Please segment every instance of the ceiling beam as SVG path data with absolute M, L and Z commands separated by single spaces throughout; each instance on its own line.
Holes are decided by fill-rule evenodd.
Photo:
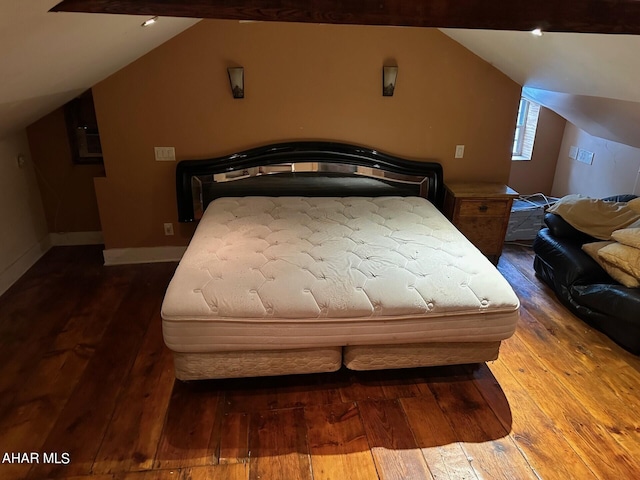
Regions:
M 565 32 L 628 34 L 640 34 L 640 0 L 64 0 L 50 10 L 56 12 L 78 12 L 246 20 L 316 23 L 377 25 L 530 31 L 538 27 L 545 31 Z

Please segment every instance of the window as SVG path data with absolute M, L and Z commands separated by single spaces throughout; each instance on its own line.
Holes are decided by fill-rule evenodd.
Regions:
M 65 117 L 72 155 L 73 163 L 80 164 L 99 164 L 103 163 L 103 158 L 93 98 L 91 90 L 88 90 L 65 105 Z
M 540 108 L 541 106 L 524 98 L 521 98 L 517 118 L 512 153 L 512 160 L 531 160 Z

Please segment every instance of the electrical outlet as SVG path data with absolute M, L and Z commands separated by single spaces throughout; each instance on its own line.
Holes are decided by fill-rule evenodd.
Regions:
M 164 233 L 166 236 L 170 236 L 174 235 L 173 223 L 164 223 Z
M 465 146 L 463 145 L 456 145 L 455 153 L 455 157 L 456 159 L 460 159 L 464 157 L 464 152 Z

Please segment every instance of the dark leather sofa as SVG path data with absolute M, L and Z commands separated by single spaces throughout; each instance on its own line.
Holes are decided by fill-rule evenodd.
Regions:
M 563 304 L 584 321 L 607 335 L 617 343 L 634 354 L 640 355 L 640 289 L 625 287 L 614 280 L 589 256 L 580 248 L 584 244 L 598 240 L 577 230 L 559 216 L 552 213 L 545 213 L 545 222 L 547 226 L 539 231 L 533 245 L 535 254 L 534 266 L 537 276 L 550 286 Z M 628 201 L 637 197 L 633 195 L 620 195 L 603 199 L 613 201 Z

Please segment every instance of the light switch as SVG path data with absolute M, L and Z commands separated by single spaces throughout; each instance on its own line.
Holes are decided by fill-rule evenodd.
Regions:
M 155 161 L 176 161 L 175 154 L 175 147 L 154 147 L 155 157 Z
M 591 165 L 593 162 L 594 157 L 594 153 L 580 148 L 578 148 L 576 160 L 583 163 Z
M 465 146 L 463 145 L 456 145 L 455 154 L 455 158 L 458 159 L 463 158 L 464 156 L 464 152 Z
M 569 153 L 569 158 L 576 160 L 577 159 L 578 151 L 578 147 L 576 146 L 570 146 Z

